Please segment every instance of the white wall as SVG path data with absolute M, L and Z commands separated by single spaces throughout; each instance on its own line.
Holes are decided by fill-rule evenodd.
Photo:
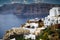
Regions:
M 49 13 L 51 13 L 48 15 L 52 16 L 56 16 L 60 15 L 60 7 L 52 7 L 54 8 L 50 9 Z

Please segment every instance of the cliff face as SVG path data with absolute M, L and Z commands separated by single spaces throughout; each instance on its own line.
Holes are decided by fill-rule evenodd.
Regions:
M 16 37 L 16 36 L 20 35 L 29 34 L 30 32 L 31 31 L 21 28 L 13 28 L 15 29 L 11 29 L 7 31 L 6 32 L 6 33 L 3 38 L 3 40 L 9 40 Z
M 39 3 L 37 4 L 22 4 L 17 3 L 13 4 L 6 4 L 1 7 L 0 8 L 0 14 L 7 14 L 11 13 L 17 16 L 25 18 L 28 17 L 32 17 L 30 16 L 34 17 L 44 17 L 48 15 L 49 11 L 49 9 L 53 7 L 60 6 L 60 5 L 52 4 Z M 43 16 L 43 15 L 44 15 L 45 16 Z

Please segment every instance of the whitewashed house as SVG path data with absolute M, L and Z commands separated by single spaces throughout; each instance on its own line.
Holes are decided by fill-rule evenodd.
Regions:
M 16 40 L 14 37 L 13 39 L 9 39 L 12 40 Z
M 38 23 L 37 20 L 38 21 L 40 20 L 37 18 L 34 19 L 30 19 L 30 21 L 29 19 L 30 23 L 26 23 L 25 27 L 26 26 L 30 26 L 30 28 L 26 27 L 25 29 L 30 30 L 30 34 L 24 35 L 25 39 L 27 39 L 32 38 L 30 39 L 35 40 L 36 39 L 36 35 L 34 35 L 34 33 L 36 30 L 37 26 L 38 28 Z M 37 23 L 35 23 L 36 21 L 37 22 Z
M 52 7 L 54 8 L 50 9 L 49 14 L 51 16 L 56 16 L 60 15 L 60 7 Z

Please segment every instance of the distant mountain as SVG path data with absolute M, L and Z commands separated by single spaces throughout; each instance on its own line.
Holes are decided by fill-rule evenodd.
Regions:
M 49 10 L 53 7 L 57 7 L 60 6 L 58 3 L 58 5 L 56 4 L 51 4 L 43 3 L 33 4 L 35 3 L 31 4 L 23 4 L 15 3 L 13 4 L 5 4 L 1 7 L 0 8 L 0 14 L 4 14 L 3 15 L 12 13 L 13 14 L 17 16 L 18 17 L 25 18 L 38 17 L 44 17 L 48 15 L 49 14 Z

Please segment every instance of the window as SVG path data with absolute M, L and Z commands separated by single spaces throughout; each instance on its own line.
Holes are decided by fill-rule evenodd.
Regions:
M 60 17 L 60 8 L 58 11 Z
M 54 20 L 51 21 L 54 22 Z
M 27 26 L 27 28 L 30 28 L 30 26 Z
M 60 9 L 58 9 L 59 14 L 60 13 Z
M 47 20 L 50 21 L 50 19 Z
M 30 27 L 34 29 L 35 27 L 34 26 Z

